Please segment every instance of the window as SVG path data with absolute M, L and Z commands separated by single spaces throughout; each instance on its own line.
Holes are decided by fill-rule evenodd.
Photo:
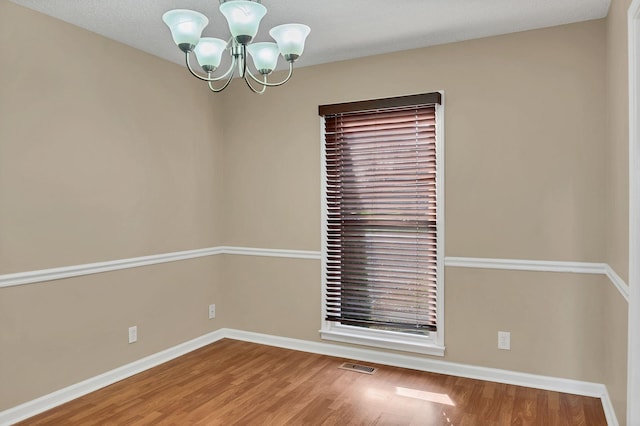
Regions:
M 443 282 L 442 117 L 441 92 L 402 97 L 320 106 L 319 113 L 324 119 L 324 164 L 323 189 L 324 197 L 323 244 L 323 323 L 321 335 L 326 339 L 443 356 Z

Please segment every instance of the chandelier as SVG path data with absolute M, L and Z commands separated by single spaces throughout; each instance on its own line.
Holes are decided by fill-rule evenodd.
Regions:
M 267 87 L 279 86 L 287 82 L 293 74 L 293 64 L 303 52 L 305 40 L 311 29 L 307 26 L 300 24 L 285 24 L 274 27 L 268 32 L 276 42 L 265 42 L 251 43 L 257 33 L 260 22 L 267 12 L 266 7 L 262 5 L 260 0 L 220 0 L 219 10 L 227 20 L 231 36 L 227 42 L 221 39 L 201 36 L 203 30 L 209 22 L 208 18 L 199 12 L 182 9 L 171 10 L 165 13 L 162 18 L 171 31 L 173 39 L 180 50 L 184 52 L 187 67 L 192 75 L 208 83 L 209 88 L 214 92 L 219 92 L 225 89 L 233 78 L 237 69 L 239 77 L 243 78 L 250 89 L 259 94 L 264 92 Z M 281 82 L 268 82 L 268 76 L 276 67 L 280 54 L 289 64 L 289 73 Z M 227 71 L 218 76 L 213 75 L 220 65 L 225 49 L 231 54 L 231 63 Z M 206 75 L 201 75 L 193 70 L 190 57 L 191 52 L 195 53 L 196 58 Z M 252 57 L 257 76 L 248 68 L 247 53 Z

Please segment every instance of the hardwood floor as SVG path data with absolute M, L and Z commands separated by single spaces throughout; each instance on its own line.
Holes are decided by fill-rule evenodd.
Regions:
M 360 363 L 378 368 L 374 374 L 369 375 L 337 368 L 347 360 L 225 339 L 24 421 L 23 425 L 322 425 L 607 425 L 600 399 L 572 395 L 366 363 Z

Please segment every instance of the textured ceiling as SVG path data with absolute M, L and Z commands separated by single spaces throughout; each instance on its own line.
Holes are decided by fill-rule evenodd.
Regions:
M 285 23 L 304 23 L 312 28 L 304 53 L 298 62 L 298 66 L 305 66 L 501 34 L 601 18 L 607 15 L 610 0 L 395 0 L 262 0 L 269 11 L 262 22 L 256 41 L 269 41 L 268 30 L 274 26 Z M 210 22 L 203 35 L 227 39 L 229 34 L 225 20 L 218 10 L 219 0 L 11 0 L 17 3 L 171 61 L 182 64 L 183 56 L 174 44 L 169 31 L 160 18 L 165 11 L 177 8 L 194 9 L 209 16 Z

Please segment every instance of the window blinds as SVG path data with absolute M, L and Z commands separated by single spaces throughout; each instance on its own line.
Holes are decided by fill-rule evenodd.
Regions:
M 325 119 L 326 201 L 327 210 L 326 255 L 326 320 L 348 325 L 421 334 L 437 330 L 436 293 L 437 266 L 436 151 L 436 114 L 434 100 L 439 103 L 439 93 L 394 99 L 383 108 L 358 111 L 358 103 L 319 107 Z

